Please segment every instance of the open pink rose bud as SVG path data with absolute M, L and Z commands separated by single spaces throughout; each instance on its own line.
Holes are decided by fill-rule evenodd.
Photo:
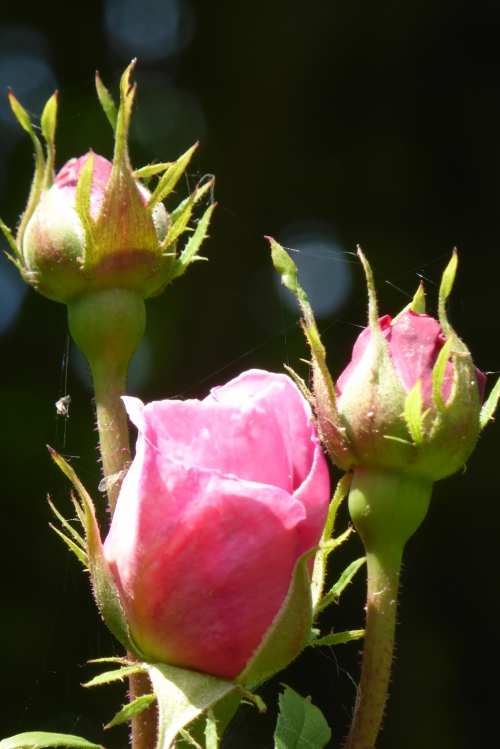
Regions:
M 289 591 L 297 560 L 319 543 L 329 504 L 329 474 L 309 406 L 289 377 L 251 369 L 223 387 L 215 388 L 205 400 L 163 401 L 143 405 L 137 398 L 124 398 L 129 416 L 139 430 L 136 456 L 122 486 L 104 552 L 115 579 L 132 638 L 147 659 L 232 679 L 245 670 L 276 620 Z M 309 594 L 303 599 L 303 608 L 312 608 Z
M 176 258 L 177 240 L 188 229 L 194 203 L 208 190 L 208 184 L 196 192 L 169 216 L 162 202 L 172 192 L 183 173 L 196 147 L 189 149 L 177 162 L 151 165 L 133 172 L 130 162 L 127 141 L 135 87 L 129 85 L 133 62 L 123 75 L 120 87 L 120 106 L 118 110 L 98 76 L 96 80 L 99 98 L 116 134 L 113 163 L 92 152 L 67 162 L 56 176 L 54 168 L 57 95 L 50 98 L 42 115 L 41 124 L 46 146 L 46 158 L 27 113 L 13 95 L 9 94 L 12 109 L 23 128 L 29 133 L 35 146 L 36 169 L 28 203 L 14 240 L 6 226 L 0 223 L 11 245 L 14 261 L 27 281 L 47 297 L 67 304 L 87 294 L 110 289 L 127 289 L 136 292 L 143 299 L 158 293 L 192 261 L 205 235 L 201 228 L 190 252 Z M 141 179 L 149 179 L 155 175 L 162 175 L 152 193 L 142 184 Z

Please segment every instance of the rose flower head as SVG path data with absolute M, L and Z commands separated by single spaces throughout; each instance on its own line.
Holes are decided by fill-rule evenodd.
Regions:
M 312 619 L 310 580 L 312 557 L 321 537 L 329 505 L 329 474 L 310 408 L 288 376 L 252 370 L 212 392 L 205 400 L 167 400 L 144 405 L 137 398 L 124 398 L 129 416 L 139 430 L 136 455 L 122 486 L 112 524 L 104 545 L 104 555 L 113 574 L 133 641 L 148 662 L 158 662 L 245 682 L 267 677 L 290 662 L 308 642 Z M 296 586 L 299 566 L 307 584 Z M 297 607 L 292 617 L 286 611 L 288 605 Z
M 361 466 L 404 473 L 431 483 L 455 472 L 466 462 L 476 443 L 480 430 L 491 417 L 498 398 L 499 388 L 495 387 L 487 403 L 481 409 L 486 378 L 474 365 L 469 351 L 449 325 L 445 307 L 456 273 L 457 257 L 455 252 L 443 276 L 439 297 L 439 321 L 426 314 L 423 287 L 419 288 L 412 302 L 393 320 L 389 315 L 379 319 L 372 273 L 369 264 L 359 250 L 367 277 L 369 296 L 369 326 L 358 336 L 350 363 L 335 384 L 326 366 L 326 357 L 306 295 L 299 285 L 295 265 L 282 247 L 272 241 L 273 260 L 285 284 L 297 295 L 305 317 L 303 325 L 313 353 L 313 394 L 308 394 L 315 407 L 320 435 L 334 462 L 345 471 Z
M 11 107 L 21 126 L 29 133 L 35 147 L 35 173 L 27 206 L 14 239 L 5 224 L 0 223 L 12 249 L 11 257 L 27 281 L 48 298 L 68 304 L 88 293 L 117 288 L 135 290 L 143 299 L 158 293 L 194 259 L 205 233 L 213 206 L 209 208 L 199 225 L 199 230 L 180 256 L 176 254 L 178 238 L 188 227 L 194 205 L 206 192 L 211 183 L 206 184 L 169 215 L 162 202 L 172 191 L 185 170 L 196 147 L 191 148 L 174 163 L 156 164 L 132 171 L 128 150 L 128 137 L 132 107 L 136 89 L 129 81 L 135 60 L 123 74 L 120 86 L 120 105 L 118 109 L 97 74 L 96 82 L 99 99 L 115 132 L 115 149 L 112 163 L 91 151 L 83 156 L 69 160 L 56 175 L 54 170 L 57 93 L 49 99 L 42 114 L 41 128 L 46 144 L 46 157 L 27 113 L 10 91 L 9 96 Z M 152 194 L 141 181 L 161 174 L 157 185 Z

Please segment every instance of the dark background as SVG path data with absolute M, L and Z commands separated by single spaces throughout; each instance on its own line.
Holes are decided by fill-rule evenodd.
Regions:
M 210 263 L 198 263 L 159 298 L 149 301 L 146 340 L 136 361 L 129 391 L 145 400 L 169 397 L 204 397 L 210 388 L 253 366 L 280 372 L 285 361 L 305 375 L 300 359 L 308 355 L 296 318 L 274 283 L 265 233 L 302 249 L 296 261 L 313 263 L 308 290 L 327 305 L 319 321 L 334 376 L 345 367 L 359 326 L 366 325 L 366 295 L 361 269 L 352 254 L 359 242 L 373 264 L 382 312 L 397 313 L 425 276 L 429 310 L 435 312 L 439 278 L 455 245 L 461 262 L 450 306 L 451 323 L 471 348 L 478 368 L 491 373 L 500 370 L 499 330 L 500 80 L 500 5 L 492 0 L 349 1 L 329 0 L 222 0 L 179 2 L 178 34 L 169 0 L 3 3 L 0 12 L 0 87 L 10 86 L 34 116 L 56 86 L 60 92 L 57 165 L 92 148 L 110 158 L 112 134 L 94 94 L 93 75 L 96 68 L 116 96 L 120 74 L 132 56 L 139 56 L 136 78 L 139 88 L 131 137 L 133 166 L 174 158 L 199 138 L 202 143 L 190 168 L 190 185 L 206 173 L 215 173 L 218 206 L 204 251 Z M 60 509 L 70 516 L 68 485 L 47 456 L 46 442 L 68 455 L 96 499 L 99 476 L 90 389 L 84 384 L 85 368 L 71 347 L 67 370 L 63 362 L 68 337 L 65 308 L 23 288 L 7 260 L 0 258 L 0 445 L 1 695 L 0 736 L 36 729 L 75 732 L 115 748 L 126 743 L 126 731 L 101 732 L 121 703 L 125 687 L 84 690 L 79 685 L 96 671 L 86 660 L 120 651 L 100 621 L 80 565 L 48 526 L 52 516 L 44 497 L 48 491 Z M 406 549 L 393 682 L 379 749 L 468 749 L 494 745 L 498 723 L 500 653 L 498 646 L 499 426 L 490 424 L 465 472 L 437 484 L 428 517 Z M 281 680 L 322 708 L 332 729 L 331 747 L 339 747 L 354 700 L 360 645 L 355 643 L 308 653 L 263 689 L 271 717 L 259 717 L 250 709 L 230 727 L 226 747 L 272 747 L 272 714 Z M 31 143 L 2 102 L 0 108 L 0 216 L 12 227 L 25 206 L 32 172 Z M 326 619 L 325 628 L 360 628 L 363 623 L 363 572 Z M 332 559 L 332 579 L 362 550 L 355 537 Z M 56 417 L 54 402 L 67 392 L 72 400 L 69 421 Z M 333 306 L 320 284 L 335 289 Z

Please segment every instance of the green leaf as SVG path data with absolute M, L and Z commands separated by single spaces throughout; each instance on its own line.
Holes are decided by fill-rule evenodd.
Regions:
M 337 600 L 343 591 L 351 581 L 356 573 L 363 565 L 366 561 L 366 557 L 363 557 L 351 563 L 342 574 L 337 582 L 332 587 L 328 593 L 319 601 L 315 608 L 315 615 L 321 611 L 332 602 Z
M 194 233 L 190 238 L 184 249 L 180 255 L 176 260 L 174 265 L 171 280 L 183 274 L 190 263 L 196 260 L 203 260 L 206 258 L 201 258 L 197 253 L 202 243 L 207 236 L 207 232 L 211 217 L 216 205 L 214 202 L 206 211 L 200 220 Z
M 112 573 L 108 566 L 105 557 L 92 499 L 78 478 L 74 470 L 56 451 L 49 447 L 48 448 L 52 458 L 75 487 L 82 501 L 85 511 L 85 527 L 89 567 L 91 574 L 96 601 L 100 611 L 109 629 L 127 650 L 141 660 L 145 660 L 144 656 L 132 640 L 126 618 L 122 607 L 118 590 Z
M 279 697 L 280 712 L 274 737 L 275 743 L 275 749 L 323 749 L 331 737 L 331 731 L 321 711 L 308 700 L 303 698 L 286 685 L 284 694 Z
M 378 322 L 378 307 L 374 279 L 372 269 L 360 247 L 358 245 L 357 252 L 364 269 L 368 289 L 369 305 L 369 322 L 371 330 L 380 330 Z
M 179 732 L 179 734 L 182 738 L 189 746 L 193 746 L 196 749 L 203 749 L 199 743 L 195 740 L 187 730 L 181 729 Z M 177 746 L 179 742 L 176 742 L 176 746 Z
M 98 71 L 96 71 L 95 80 L 96 87 L 98 98 L 109 122 L 110 122 L 113 131 L 116 131 L 118 114 L 116 105 L 108 89 L 103 84 Z
M 442 387 L 448 361 L 450 357 L 454 336 L 450 335 L 439 354 L 433 369 L 433 398 L 438 410 L 443 410 L 445 406 L 442 396 Z
M 404 408 L 404 417 L 411 435 L 415 443 L 420 446 L 423 442 L 422 421 L 423 416 L 422 411 L 422 402 L 421 379 L 418 379 L 406 398 Z
M 500 396 L 500 377 L 496 383 L 487 400 L 482 407 L 480 414 L 480 428 L 483 429 L 488 422 L 493 418 L 493 415 L 497 407 Z
M 55 147 L 55 134 L 57 118 L 57 90 L 47 102 L 44 108 L 41 119 L 41 124 L 42 132 L 46 142 L 47 150 L 47 161 L 45 167 L 43 186 L 44 190 L 48 189 L 53 183 L 54 175 Z
M 448 320 L 446 310 L 446 302 L 451 292 L 453 285 L 456 273 L 458 261 L 458 257 L 456 249 L 454 249 L 452 257 L 443 274 L 440 287 L 439 296 L 438 314 L 441 327 L 446 337 L 450 335 L 451 329 Z
M 166 198 L 173 190 L 178 181 L 184 172 L 194 152 L 198 146 L 198 142 L 193 146 L 168 168 L 159 181 L 157 186 L 148 201 L 148 208 L 151 210 L 160 202 Z
M 148 670 L 157 700 L 159 716 L 158 721 L 158 739 L 156 749 L 169 749 L 179 732 L 199 715 L 235 689 L 235 684 L 228 680 L 193 671 L 160 664 L 149 664 Z
M 76 749 L 103 749 L 101 745 L 92 743 L 81 737 L 71 735 L 39 731 L 22 733 L 5 739 L 0 742 L 0 749 L 44 749 L 48 747 L 68 747 Z
M 102 673 L 92 679 L 88 682 L 82 685 L 86 688 L 97 686 L 109 683 L 113 681 L 122 680 L 131 675 L 142 672 L 143 673 L 147 671 L 145 664 L 138 664 L 133 666 L 128 666 L 115 670 Z
M 105 727 L 107 729 L 119 724 L 127 721 L 147 708 L 156 700 L 156 696 L 153 694 L 149 695 L 143 695 L 124 706 Z
M 354 630 L 350 631 L 346 631 L 338 633 L 331 633 L 323 637 L 311 641 L 311 645 L 318 646 L 332 646 L 346 643 L 353 640 L 361 638 L 365 636 L 365 630 Z

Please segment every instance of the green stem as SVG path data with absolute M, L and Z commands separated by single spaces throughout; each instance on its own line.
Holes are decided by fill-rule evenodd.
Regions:
M 351 728 L 344 749 L 373 749 L 383 717 L 393 657 L 397 602 L 402 555 L 406 542 L 420 525 L 426 514 L 430 500 L 432 484 L 418 476 L 411 476 L 368 467 L 358 467 L 354 470 L 349 499 L 349 508 L 354 524 L 364 543 L 367 559 L 368 583 L 366 615 L 366 629 L 361 676 Z
M 110 511 L 113 516 L 121 482 L 120 475 L 129 463 L 131 456 L 126 412 L 121 397 L 126 391 L 126 376 L 130 360 L 142 338 L 145 325 L 145 312 L 143 298 L 131 289 L 106 289 L 88 294 L 68 304 L 68 318 L 71 335 L 89 363 L 93 379 L 103 476 L 112 478 L 107 490 Z M 157 710 L 154 704 L 131 720 L 131 743 L 133 749 L 154 749 L 156 744 L 157 724 Z M 152 690 L 146 674 L 131 675 L 129 682 L 130 702 L 143 694 L 150 694 Z
M 399 578 L 401 566 L 401 556 L 391 559 L 367 553 L 368 587 L 366 613 L 366 627 L 361 677 L 358 689 L 353 722 L 344 749 L 373 749 L 383 717 L 392 664 Z

